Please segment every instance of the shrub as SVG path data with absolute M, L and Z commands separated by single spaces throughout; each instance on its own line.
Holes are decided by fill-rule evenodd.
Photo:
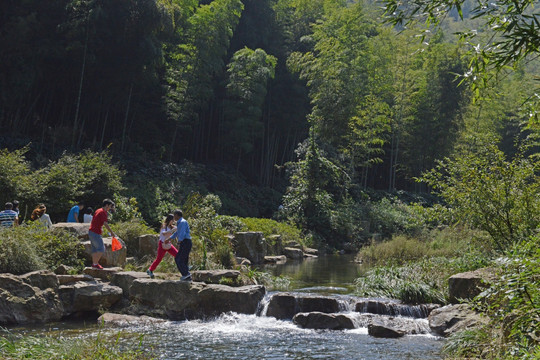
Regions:
M 138 241 L 138 237 L 142 235 L 149 234 L 156 234 L 155 230 L 147 226 L 143 221 L 135 219 L 136 220 L 131 221 L 115 223 L 110 225 L 115 234 L 123 240 L 126 244 L 128 256 L 133 256 L 137 255 L 137 250 L 139 246 Z
M 115 210 L 110 219 L 110 223 L 120 222 L 124 222 L 137 221 L 142 222 L 142 216 L 139 210 L 137 200 L 133 197 L 128 198 L 120 195 L 116 193 L 113 198 L 115 205 Z
M 463 223 L 479 228 L 489 233 L 496 248 L 503 253 L 514 243 L 527 238 L 540 224 L 540 179 L 538 175 L 539 162 L 538 157 L 529 157 L 519 154 L 511 160 L 506 159 L 505 154 L 493 143 L 481 143 L 470 150 L 458 155 L 453 160 L 448 159 L 439 163 L 438 167 L 424 176 L 423 180 L 439 192 L 449 205 L 455 209 L 454 213 L 457 219 Z
M 514 245 L 510 250 L 502 266 L 498 278 L 492 286 L 477 297 L 476 302 L 477 309 L 482 311 L 490 318 L 490 324 L 483 329 L 486 333 L 483 338 L 484 342 L 479 344 L 466 344 L 467 348 L 486 347 L 494 349 L 488 358 L 495 359 L 537 359 L 540 354 L 540 314 L 539 310 L 540 298 L 540 289 L 538 285 L 540 281 L 540 235 L 535 235 Z
M 395 235 L 391 240 L 378 243 L 373 243 L 368 246 L 363 247 L 358 254 L 358 259 L 364 262 L 372 264 L 395 264 L 399 265 L 425 257 L 454 257 L 459 256 L 464 253 L 474 253 L 477 249 L 481 249 L 483 253 L 490 254 L 489 240 L 484 232 L 458 227 L 446 227 L 441 229 L 427 230 L 418 236 L 413 238 L 403 235 Z
M 8 272 L 16 274 L 20 274 L 41 269 L 54 269 L 61 264 L 81 268 L 83 267 L 85 257 L 84 248 L 78 238 L 66 231 L 59 230 L 51 231 L 46 231 L 37 224 L 30 224 L 8 229 L 0 229 L 0 245 L 3 250 L 0 255 L 0 272 Z
M 30 226 L 29 231 L 33 232 L 29 236 L 35 244 L 41 257 L 49 269 L 53 270 L 57 267 L 62 264 L 82 269 L 84 265 L 85 257 L 85 248 L 77 237 L 67 231 L 55 229 L 55 232 L 45 232 L 41 229 L 32 229 Z
M 296 242 L 304 245 L 304 240 L 301 232 L 298 228 L 293 225 L 282 222 L 279 222 L 271 219 L 251 218 L 242 218 L 239 220 L 244 223 L 249 231 L 258 231 L 262 232 L 264 237 L 268 239 L 269 235 L 280 235 L 283 243 L 289 242 Z
M 17 199 L 23 204 L 31 201 L 35 198 L 37 190 L 32 179 L 29 162 L 25 158 L 24 154 L 28 151 L 28 147 L 10 152 L 6 149 L 0 149 L 0 190 L 0 202 L 3 211 L 3 203 Z
M 56 161 L 51 162 L 45 167 L 36 171 L 33 175 L 35 179 L 35 187 L 40 191 L 33 203 L 45 202 L 51 216 L 56 215 L 63 218 L 67 210 L 77 201 L 82 201 L 89 205 L 101 205 L 103 200 L 124 189 L 121 182 L 123 173 L 117 166 L 113 164 L 111 156 L 105 152 L 98 153 L 89 151 L 76 155 L 65 153 Z
M 0 228 L 0 247 L 3 251 L 0 251 L 0 272 L 12 273 L 17 275 L 26 273 L 32 271 L 42 269 L 46 266 L 40 257 L 36 249 L 35 243 L 32 239 L 27 237 L 25 231 L 21 226 L 16 228 Z
M 379 201 L 368 204 L 368 216 L 371 226 L 371 232 L 381 233 L 384 238 L 388 238 L 395 234 L 403 234 L 414 235 L 419 233 L 424 226 L 424 221 L 414 206 L 408 205 L 397 199 L 384 198 Z

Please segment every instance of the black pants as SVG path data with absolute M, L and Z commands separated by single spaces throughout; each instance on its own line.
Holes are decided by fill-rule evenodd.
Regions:
M 192 243 L 191 239 L 185 239 L 181 241 L 180 240 L 179 244 L 179 249 L 178 253 L 175 258 L 176 265 L 183 277 L 189 274 L 189 269 L 188 265 L 189 255 L 192 247 Z

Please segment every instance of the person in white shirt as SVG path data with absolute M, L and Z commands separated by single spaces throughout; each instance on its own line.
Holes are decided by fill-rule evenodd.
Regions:
M 153 273 L 162 260 L 166 253 L 169 252 L 174 258 L 178 254 L 178 250 L 172 245 L 170 240 L 165 240 L 168 238 L 176 231 L 175 220 L 173 214 L 168 214 L 160 229 L 160 233 L 156 258 L 147 271 L 147 274 L 152 278 L 154 278 L 154 273 Z
M 31 219 L 34 221 L 37 221 L 42 225 L 48 230 L 52 227 L 52 222 L 49 215 L 47 214 L 46 213 L 46 206 L 43 204 L 39 204 L 34 210 L 31 215 Z
M 93 216 L 93 209 L 91 207 L 87 207 L 89 208 L 86 208 L 83 218 L 83 223 L 91 223 Z

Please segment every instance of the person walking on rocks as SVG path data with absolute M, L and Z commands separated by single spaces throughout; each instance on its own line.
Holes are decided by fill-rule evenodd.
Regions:
M 189 271 L 188 263 L 189 259 L 189 255 L 192 247 L 192 242 L 191 238 L 189 225 L 187 221 L 183 218 L 183 214 L 181 210 L 174 210 L 174 217 L 177 222 L 177 229 L 167 240 L 174 238 L 178 239 L 178 245 L 179 247 L 177 255 L 175 256 L 175 260 L 177 267 L 182 275 L 180 280 L 187 281 L 191 281 L 191 275 Z
M 165 219 L 161 227 L 160 232 L 158 244 L 157 254 L 156 258 L 147 271 L 147 274 L 151 277 L 149 278 L 154 278 L 154 272 L 157 267 L 160 263 L 167 252 L 170 253 L 174 258 L 178 254 L 178 250 L 171 244 L 171 240 L 166 240 L 166 238 L 170 237 L 177 229 L 175 225 L 174 214 L 168 214 Z
M 109 199 L 104 199 L 102 207 L 96 211 L 91 221 L 88 234 L 91 242 L 92 263 L 92 268 L 99 269 L 104 269 L 98 262 L 105 251 L 105 248 L 102 237 L 102 228 L 104 225 L 112 237 L 116 236 L 107 223 L 108 219 L 108 211 L 114 210 L 115 205 L 113 201 Z

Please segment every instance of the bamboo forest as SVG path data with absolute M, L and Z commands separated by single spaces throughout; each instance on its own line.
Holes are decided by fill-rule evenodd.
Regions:
M 238 359 L 540 359 L 540 2 L 530 0 L 117 0 L 1 0 L 0 5 L 0 205 L 0 281 L 0 359 Z M 172 251 L 163 246 L 175 237 Z M 110 248 L 119 237 L 122 249 Z M 188 231 L 178 238 L 181 224 Z

